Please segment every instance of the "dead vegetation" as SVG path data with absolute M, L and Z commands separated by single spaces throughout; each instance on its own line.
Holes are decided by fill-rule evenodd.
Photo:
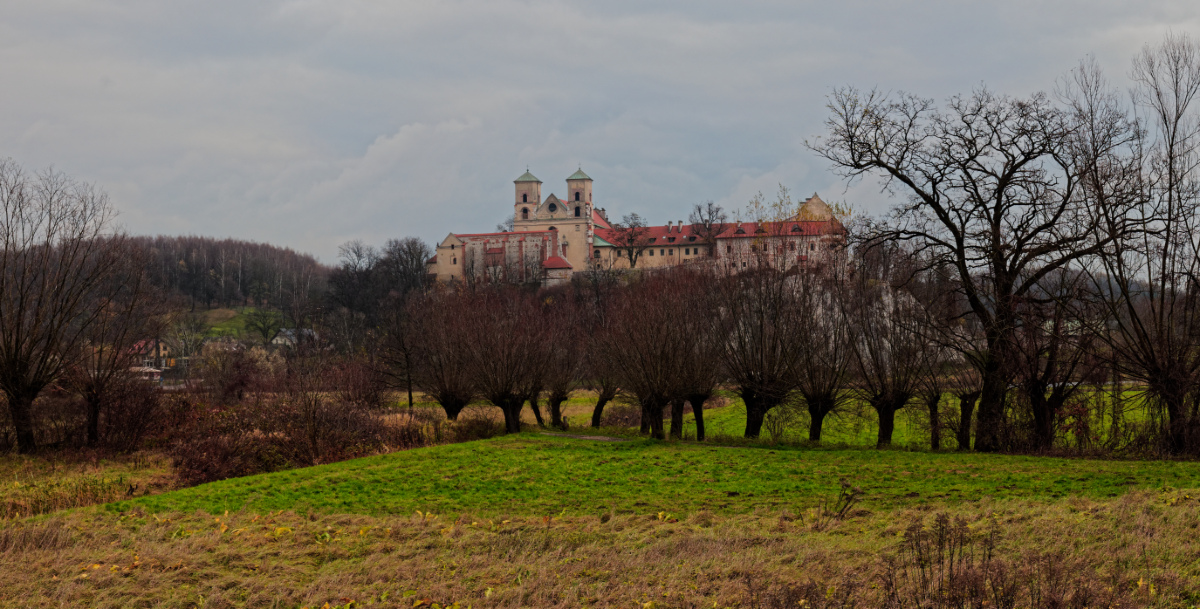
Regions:
M 78 512 L 51 519 L 11 521 L 0 531 L 0 589 L 6 590 L 1 606 L 362 607 L 472 606 L 477 607 L 1047 607 L 1165 607 L 1194 605 L 1200 572 L 1193 559 L 1197 502 L 1183 492 L 1140 492 L 1107 501 L 982 502 L 943 513 L 927 507 L 875 514 L 855 511 L 819 530 L 803 520 L 762 513 L 742 516 L 641 514 L 551 515 L 486 519 L 420 513 L 392 517 L 274 514 L 166 514 Z

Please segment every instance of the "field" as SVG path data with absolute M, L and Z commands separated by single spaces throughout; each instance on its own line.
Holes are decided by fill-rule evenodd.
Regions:
M 620 438 L 595 439 L 531 432 L 477 442 L 441 446 L 221 482 L 41 517 L 10 520 L 0 530 L 0 606 L 333 607 L 579 607 L 881 607 L 895 588 L 894 606 L 916 607 L 923 566 L 937 565 L 938 539 L 958 539 L 975 572 L 1012 585 L 1014 607 L 1195 606 L 1200 598 L 1200 549 L 1194 543 L 1200 523 L 1200 466 L 1190 462 L 1092 460 L 868 449 L 805 449 L 781 446 L 730 446 Z M 858 500 L 841 501 L 854 486 L 863 490 Z

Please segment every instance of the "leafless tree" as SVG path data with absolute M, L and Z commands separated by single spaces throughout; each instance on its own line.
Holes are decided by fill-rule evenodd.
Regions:
M 706 253 L 710 256 L 715 255 L 716 239 L 730 230 L 728 215 L 723 208 L 711 201 L 702 204 L 696 204 L 690 214 L 689 219 L 693 233 L 706 247 Z
M 621 297 L 614 302 L 609 312 L 610 322 L 599 338 L 599 347 L 606 361 L 604 365 L 612 372 L 621 387 L 633 395 L 641 406 L 643 431 L 647 431 L 656 439 L 664 439 L 663 418 L 664 409 L 681 396 L 681 374 L 680 365 L 684 355 L 674 340 L 676 331 L 671 325 L 678 322 L 677 296 L 660 277 L 651 277 L 630 286 Z
M 809 442 L 820 443 L 825 419 L 840 409 L 851 397 L 846 390 L 853 360 L 852 331 L 849 321 L 842 311 L 845 294 L 844 277 L 832 269 L 817 271 L 806 271 L 795 276 L 797 304 L 804 313 L 799 318 L 800 327 L 796 335 L 799 360 L 796 371 L 796 389 L 803 399 L 810 416 Z
M 612 224 L 614 240 L 613 244 L 619 255 L 624 254 L 624 258 L 629 262 L 630 268 L 635 268 L 639 259 L 649 246 L 649 229 L 643 219 L 637 213 L 631 213 L 623 217 L 621 222 Z
M 908 199 L 877 232 L 878 237 L 911 242 L 930 260 L 954 270 L 965 299 L 986 334 L 985 349 L 980 355 L 983 379 L 975 446 L 980 450 L 998 451 L 1008 384 L 1003 368 L 1018 320 L 1016 305 L 1044 276 L 1097 253 L 1119 236 L 1099 231 L 1102 215 L 1082 193 L 1081 181 L 1088 169 L 1076 153 L 1075 138 L 1080 128 L 1078 117 L 1055 106 L 1043 93 L 1016 100 L 981 88 L 969 96 L 954 96 L 940 112 L 930 100 L 906 94 L 896 96 L 844 87 L 834 92 L 829 101 L 828 136 L 811 146 L 850 181 L 865 176 L 882 177 L 886 190 Z M 1096 145 L 1117 145 L 1129 132 L 1116 129 L 1102 134 L 1106 141 Z
M 73 180 L 51 169 L 32 176 L 12 160 L 0 160 L 0 388 L 7 401 L 20 453 L 30 453 L 36 449 L 32 411 L 33 402 L 47 385 L 58 379 L 66 368 L 74 364 L 91 332 L 117 295 L 111 292 L 114 276 L 122 271 L 126 237 L 110 227 L 114 213 L 106 195 L 93 186 Z
M 474 340 L 463 321 L 464 311 L 473 304 L 470 295 L 447 290 L 434 292 L 418 297 L 409 303 L 402 318 L 394 318 L 393 324 L 404 324 L 390 333 L 385 343 L 384 359 L 395 363 L 397 369 L 401 374 L 412 375 L 413 384 L 440 404 L 450 420 L 455 420 L 476 395 L 473 363 L 467 345 Z
M 1168 451 L 1179 453 L 1200 446 L 1198 399 L 1200 392 L 1200 287 L 1197 283 L 1200 272 L 1200 114 L 1196 103 L 1200 92 L 1200 47 L 1186 35 L 1168 35 L 1158 47 L 1146 46 L 1133 62 L 1134 97 L 1142 128 L 1132 150 L 1104 146 L 1103 123 L 1080 138 L 1081 155 L 1088 161 L 1087 195 L 1104 206 L 1105 233 L 1110 241 L 1089 271 L 1095 295 L 1106 313 L 1103 332 L 1119 373 L 1145 386 L 1148 400 L 1162 419 Z M 1092 107 L 1101 107 L 1116 115 L 1109 123 L 1125 120 L 1117 107 L 1116 95 L 1109 92 L 1098 71 L 1085 64 L 1078 72 L 1069 95 L 1077 114 L 1093 114 Z
M 918 326 L 925 319 L 920 304 L 903 286 L 912 277 L 911 259 L 899 243 L 884 241 L 863 249 L 850 296 L 845 302 L 844 313 L 852 322 L 855 360 L 862 396 L 878 415 L 878 448 L 890 446 L 894 429 L 895 414 L 908 405 L 918 392 L 931 347 Z
M 721 291 L 721 309 L 726 318 L 727 338 L 723 356 L 724 368 L 729 379 L 744 402 L 747 412 L 745 437 L 758 438 L 766 413 L 784 402 L 797 387 L 801 350 L 796 348 L 805 324 L 806 311 L 802 311 L 797 299 L 795 285 L 787 275 L 768 266 L 732 276 Z
M 504 412 L 507 433 L 517 433 L 521 431 L 520 415 L 525 403 L 542 387 L 549 359 L 545 346 L 551 337 L 548 327 L 538 321 L 540 309 L 529 295 L 519 290 L 502 286 L 476 290 L 471 295 L 472 300 L 456 311 L 462 318 L 462 327 L 472 339 L 461 346 L 466 356 L 477 392 Z
M 550 426 L 566 430 L 567 425 L 562 415 L 562 405 L 581 384 L 585 360 L 585 337 L 578 310 L 566 290 L 560 290 L 553 296 L 544 299 L 540 321 L 549 327 L 551 338 L 542 346 L 548 353 L 548 363 L 544 377 L 544 385 L 550 416 Z
M 160 334 L 164 311 L 162 294 L 150 285 L 146 275 L 142 249 L 127 243 L 120 256 L 120 263 L 97 290 L 97 296 L 103 300 L 90 306 L 103 308 L 86 331 L 85 340 L 78 345 L 82 352 L 66 359 L 74 363 L 66 369 L 65 381 L 83 397 L 86 415 L 86 444 L 92 447 L 101 444 L 101 415 L 106 415 L 105 428 L 111 430 L 125 425 L 133 427 L 144 426 L 147 422 L 111 420 L 118 415 L 110 405 L 132 394 L 124 389 L 132 383 L 143 382 L 131 369 L 142 365 L 142 357 L 151 347 L 152 339 Z

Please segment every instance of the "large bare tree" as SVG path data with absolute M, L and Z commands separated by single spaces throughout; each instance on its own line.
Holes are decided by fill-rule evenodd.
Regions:
M 1118 372 L 1144 386 L 1148 399 L 1163 422 L 1167 449 L 1176 453 L 1200 448 L 1200 414 L 1196 406 L 1200 392 L 1200 146 L 1200 46 L 1185 35 L 1168 35 L 1158 47 L 1146 46 L 1133 62 L 1134 98 L 1141 123 L 1140 136 L 1132 151 L 1103 146 L 1103 137 L 1080 138 L 1089 163 L 1088 195 L 1105 206 L 1105 230 L 1111 243 L 1088 269 L 1095 293 L 1107 313 L 1100 335 L 1107 338 Z M 1116 107 L 1115 95 L 1107 90 L 1097 70 L 1081 70 L 1072 100 L 1077 112 L 1086 115 L 1091 107 Z
M 8 403 L 20 453 L 29 453 L 36 449 L 32 404 L 39 394 L 84 352 L 83 346 L 94 326 L 113 302 L 113 276 L 121 271 L 126 237 L 111 226 L 114 212 L 105 193 L 95 187 L 51 170 L 31 174 L 11 160 L 0 160 L 0 388 Z
M 1079 158 L 1076 141 L 1080 126 L 1079 118 L 1057 106 L 1041 93 L 1019 100 L 981 88 L 968 96 L 953 96 L 942 111 L 930 100 L 908 94 L 892 95 L 843 87 L 830 95 L 828 135 L 811 146 L 848 180 L 869 176 L 881 178 L 887 191 L 903 198 L 886 225 L 877 227 L 876 236 L 915 243 L 922 254 L 954 271 L 967 304 L 985 332 L 985 349 L 980 355 L 983 376 L 975 447 L 989 452 L 1000 449 L 1000 433 L 1009 383 L 1003 366 L 1018 321 L 1016 305 L 1042 277 L 1099 252 L 1115 236 L 1098 231 L 1102 216 L 1082 193 L 1080 183 L 1087 168 Z M 1118 129 L 1100 133 L 1111 145 L 1129 134 Z

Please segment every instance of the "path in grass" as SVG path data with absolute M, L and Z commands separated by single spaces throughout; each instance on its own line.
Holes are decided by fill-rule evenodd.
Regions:
M 597 442 L 529 433 L 483 441 L 419 449 L 315 467 L 229 480 L 110 505 L 110 509 L 125 510 L 138 506 L 154 511 L 283 511 L 374 514 L 410 514 L 417 510 L 445 514 L 469 513 L 476 516 L 623 513 L 690 513 L 701 510 L 725 513 L 804 508 L 835 494 L 842 477 L 866 491 L 863 505 L 869 509 L 888 509 L 928 502 L 952 504 L 984 498 L 1052 498 L 1074 495 L 1099 498 L 1119 495 L 1133 488 L 1200 488 L 1200 465 L 1188 462 L 1139 462 L 857 449 L 824 450 L 776 449 L 649 441 Z

